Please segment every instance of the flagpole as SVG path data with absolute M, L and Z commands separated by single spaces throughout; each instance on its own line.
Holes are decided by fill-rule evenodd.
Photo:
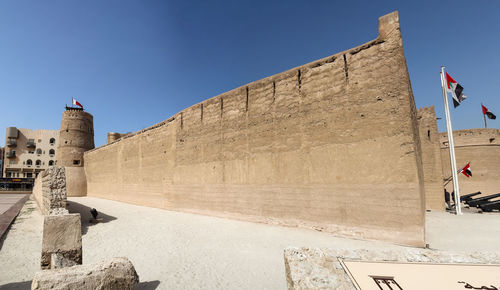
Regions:
M 460 194 L 459 189 L 457 172 L 453 138 L 452 133 L 452 129 L 450 117 L 446 88 L 444 65 L 441 68 L 441 80 L 442 90 L 444 102 L 446 121 L 447 126 L 448 140 L 450 155 L 450 161 L 452 173 L 453 184 L 455 199 L 455 209 L 457 215 L 462 215 L 461 209 Z
M 483 114 L 483 117 L 485 125 L 485 128 L 487 128 L 487 123 L 485 115 L 483 111 L 482 110 Z M 482 108 L 483 108 L 483 104 L 481 103 Z

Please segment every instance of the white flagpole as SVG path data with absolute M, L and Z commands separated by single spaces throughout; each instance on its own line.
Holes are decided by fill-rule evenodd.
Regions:
M 441 81 L 444 103 L 446 119 L 448 140 L 450 155 L 450 159 L 452 174 L 454 192 L 456 212 L 457 216 L 462 214 L 461 209 L 460 194 L 459 190 L 458 179 L 455 156 L 454 145 L 450 115 L 447 96 L 444 66 L 441 66 Z

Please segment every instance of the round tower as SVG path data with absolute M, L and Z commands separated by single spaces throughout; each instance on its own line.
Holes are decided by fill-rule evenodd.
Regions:
M 59 146 L 56 152 L 56 165 L 66 167 L 66 188 L 68 196 L 86 196 L 86 178 L 84 170 L 84 152 L 94 148 L 94 139 L 93 116 L 79 108 L 66 107 L 66 111 L 63 112 L 59 137 Z

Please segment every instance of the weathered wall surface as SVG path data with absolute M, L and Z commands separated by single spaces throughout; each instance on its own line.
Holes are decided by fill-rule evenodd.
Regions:
M 445 203 L 443 191 L 443 181 L 440 146 L 440 136 L 438 132 L 434 106 L 421 108 L 418 111 L 419 129 L 422 152 L 422 158 L 424 177 L 425 198 L 427 210 L 445 211 Z
M 33 194 L 42 214 L 46 215 L 63 213 L 67 212 L 66 207 L 67 198 L 66 185 L 66 176 L 65 168 L 61 166 L 52 166 L 39 174 L 35 181 L 34 185 Z
M 107 137 L 107 144 L 114 142 L 119 139 L 129 134 L 131 134 L 130 132 L 128 133 L 122 133 L 112 132 L 108 132 Z
M 424 245 L 424 204 L 423 179 L 416 111 L 402 46 L 398 16 L 396 11 L 379 19 L 379 38 L 358 47 L 244 86 L 197 104 L 154 126 L 124 137 L 117 141 L 85 153 L 85 168 L 88 184 L 88 195 L 149 206 L 257 221 L 304 226 L 361 238 L 388 240 L 398 243 L 419 246 Z
M 68 196 L 86 196 L 86 178 L 84 168 L 83 170 L 84 163 L 83 152 L 94 148 L 94 140 L 93 117 L 92 115 L 80 109 L 72 108 L 68 108 L 63 113 L 60 131 L 60 138 L 56 164 L 60 166 L 65 166 L 67 170 L 66 180 L 68 185 L 67 190 Z
M 500 129 L 468 129 L 466 130 L 458 130 L 453 132 L 457 169 L 462 169 L 470 160 L 471 170 L 473 175 L 469 178 L 462 174 L 458 174 L 458 178 L 460 189 L 462 195 L 474 192 L 481 191 L 483 195 L 500 193 Z M 451 176 L 449 152 L 447 133 L 440 133 L 440 139 L 443 173 L 444 179 Z M 451 182 L 446 187 L 449 192 L 453 192 L 453 186 Z

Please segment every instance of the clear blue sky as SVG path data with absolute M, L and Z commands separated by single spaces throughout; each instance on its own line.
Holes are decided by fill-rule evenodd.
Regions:
M 105 144 L 107 131 L 123 132 L 136 131 L 166 119 L 181 110 L 201 101 L 245 84 L 356 46 L 376 38 L 378 31 L 378 17 L 395 10 L 399 11 L 406 57 L 417 107 L 435 105 L 438 117 L 444 117 L 439 74 L 441 64 L 464 88 L 468 99 L 452 112 L 454 129 L 483 128 L 481 101 L 500 117 L 499 83 L 500 79 L 500 0 L 428 1 L 235 1 L 78 0 L 1 0 L 0 8 L 0 145 L 4 145 L 6 126 L 36 129 L 59 129 L 64 106 L 75 96 L 94 117 L 96 147 Z M 499 128 L 500 120 L 490 120 L 489 127 Z M 441 131 L 445 130 L 444 119 L 437 122 Z

